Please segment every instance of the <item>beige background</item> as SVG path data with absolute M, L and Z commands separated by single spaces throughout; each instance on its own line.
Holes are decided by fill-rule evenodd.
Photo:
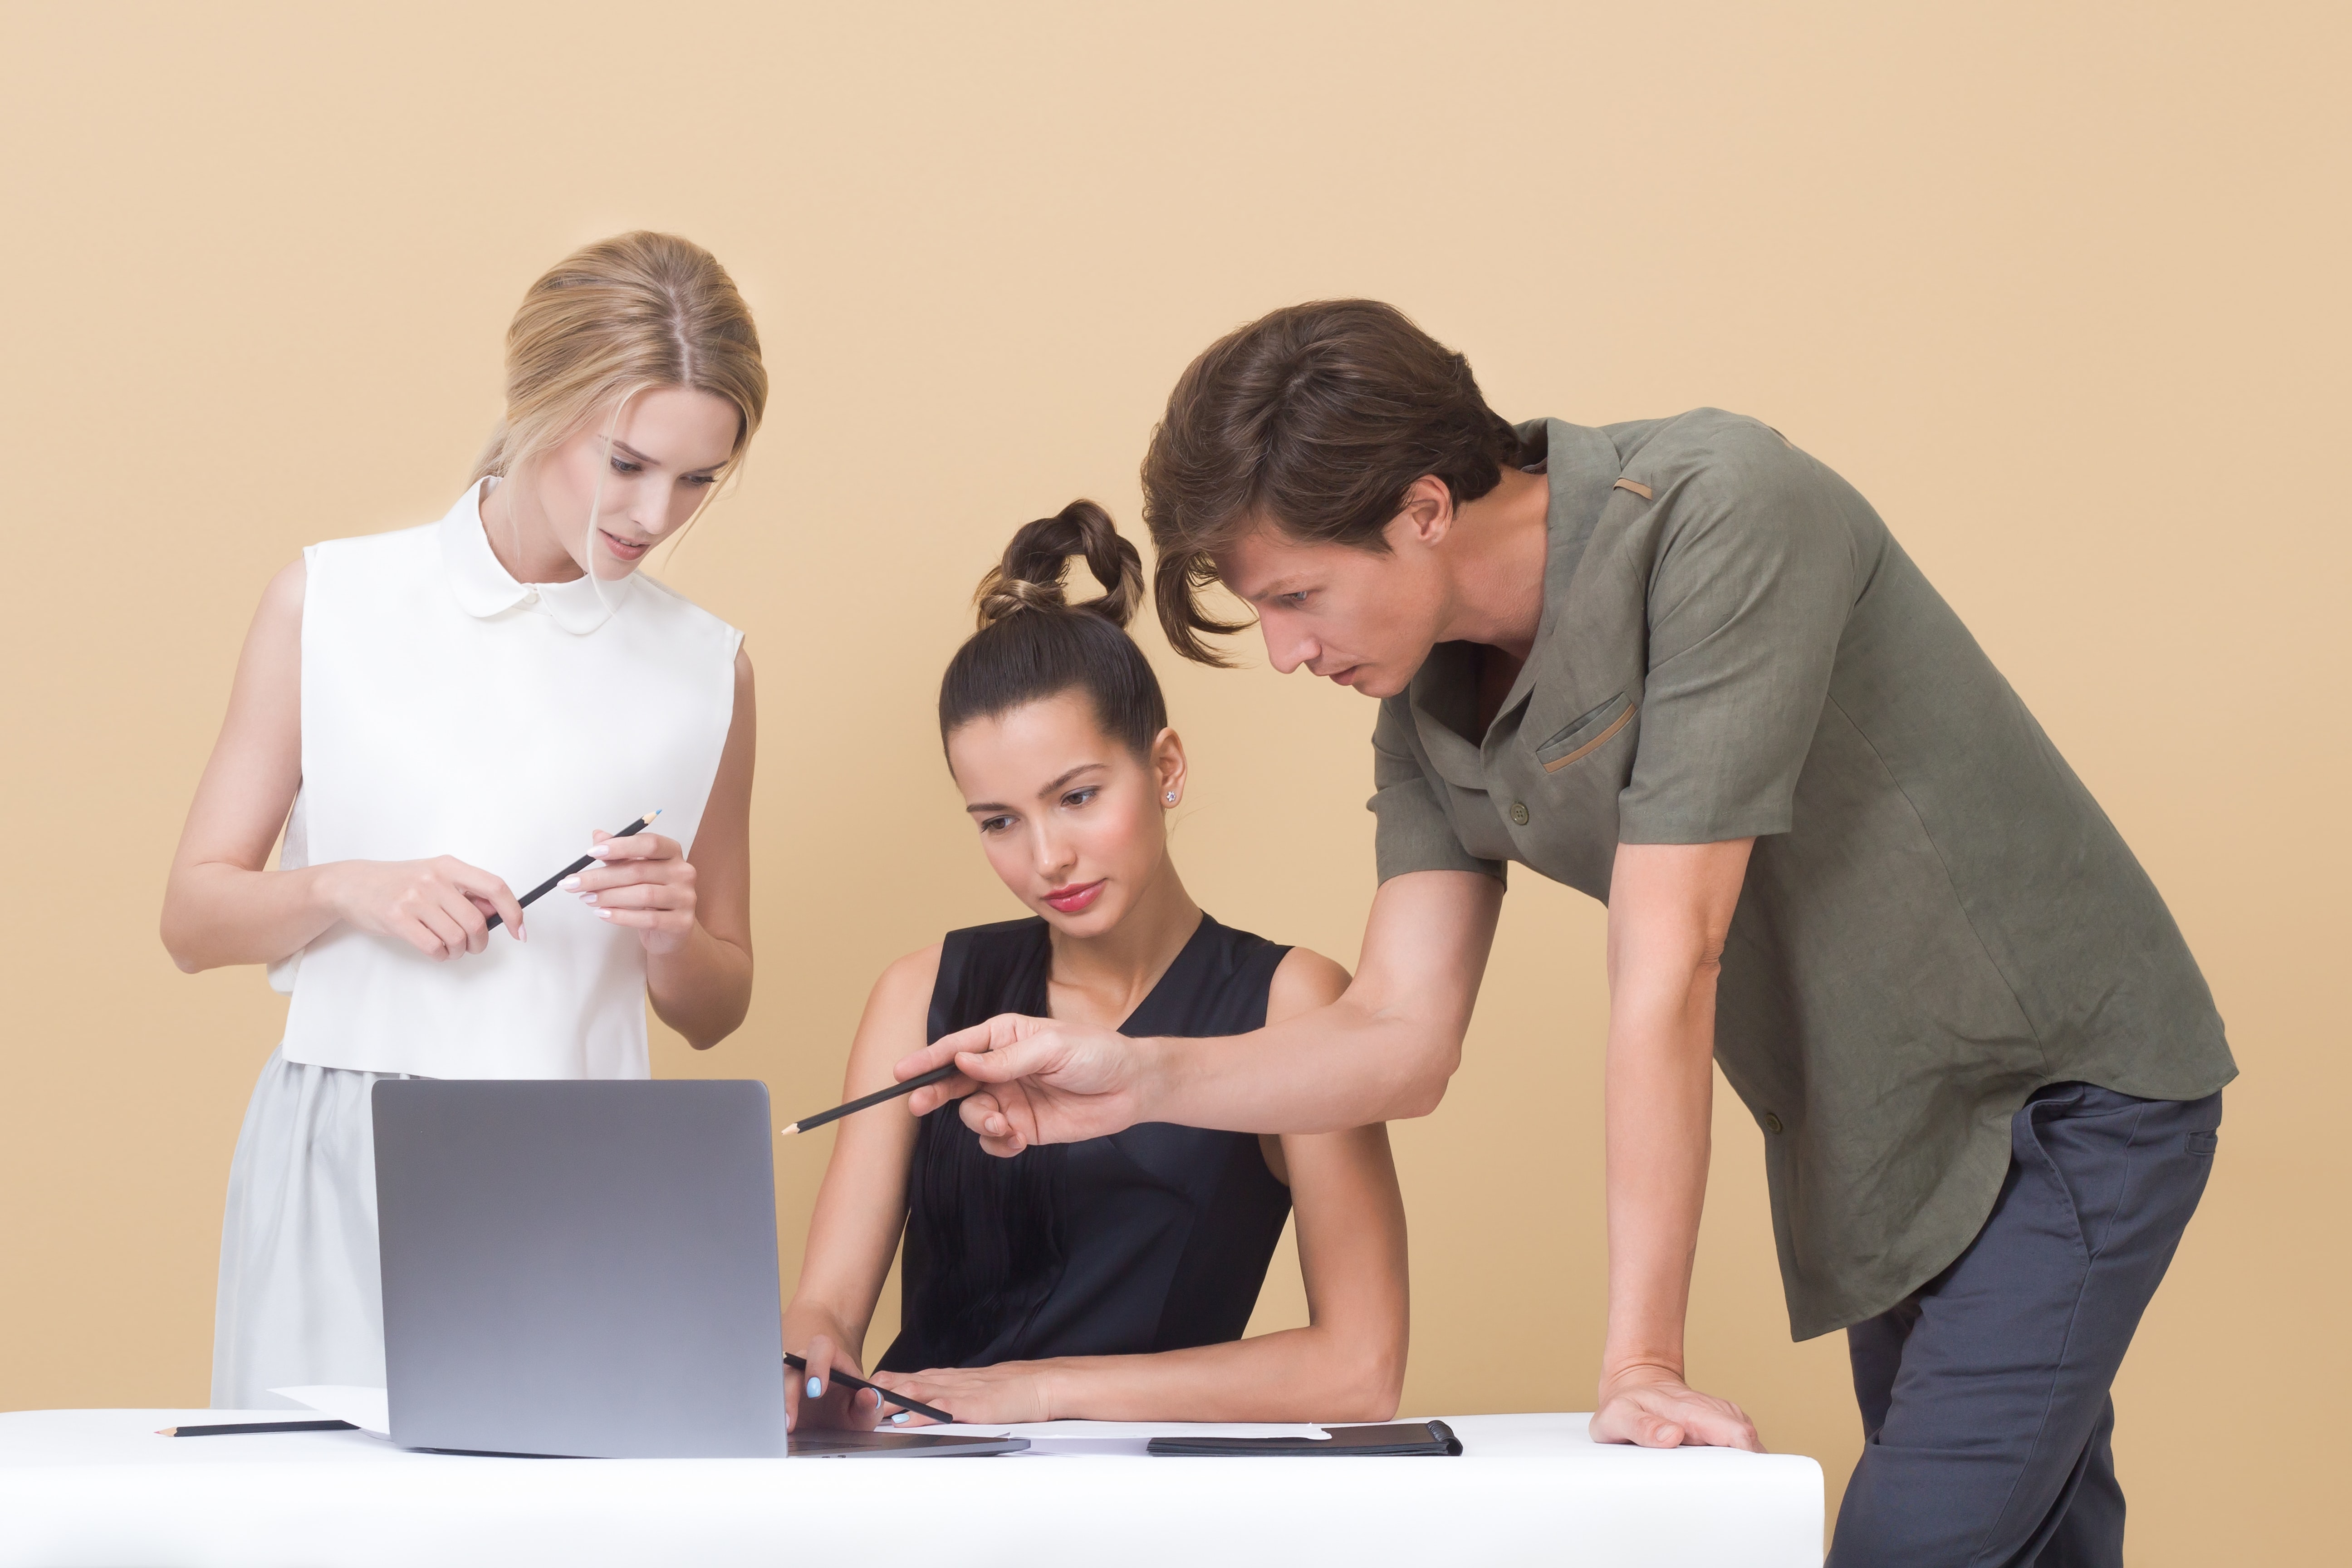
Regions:
M 222 1185 L 241 1110 L 283 1009 L 254 970 L 180 976 L 153 936 L 162 876 L 260 584 L 306 542 L 437 518 L 496 412 L 499 336 L 524 283 L 573 244 L 631 226 L 677 228 L 717 250 L 759 310 L 777 394 L 743 486 L 664 570 L 750 636 L 766 729 L 755 816 L 761 985 L 748 1027 L 706 1058 L 665 1042 L 658 1071 L 765 1078 L 782 1111 L 827 1104 L 867 978 L 947 927 L 1013 913 L 955 810 L 929 712 L 972 583 L 1013 525 L 1083 492 L 1134 523 L 1136 460 L 1172 376 L 1211 337 L 1278 302 L 1358 292 L 1392 300 L 1471 356 L 1500 409 L 1595 423 L 1716 404 L 1762 416 L 1857 482 L 1987 645 L 2148 864 L 2208 969 L 2242 1062 L 2212 1189 L 2122 1376 L 2120 1454 L 2141 1563 L 2313 1560 L 2342 1439 L 2346 1045 L 2339 1007 L 2345 743 L 2345 33 L 2340 6 L 1743 5 L 523 5 L 0 7 L 0 469 L 8 554 L 0 760 L 11 894 L 0 908 L 0 1407 L 203 1401 Z M 1437 1116 L 1396 1130 L 1412 1212 L 1416 1334 L 1406 1405 L 1423 1412 L 1587 1407 L 1602 1315 L 1598 1127 L 1601 911 L 1573 894 L 1520 877 L 1462 1072 Z M 1364 701 L 1307 681 L 1178 668 L 1147 631 L 1197 765 L 1178 854 L 1200 899 L 1224 920 L 1352 959 L 1371 884 Z M 1727 1091 L 1693 1314 L 1693 1375 L 1752 1409 L 1770 1444 L 1820 1456 L 1837 1490 L 1858 1445 L 1840 1339 L 1787 1342 L 1752 1125 Z M 824 1142 L 778 1151 L 788 1278 Z M 1299 1313 L 1284 1262 L 1260 1316 Z

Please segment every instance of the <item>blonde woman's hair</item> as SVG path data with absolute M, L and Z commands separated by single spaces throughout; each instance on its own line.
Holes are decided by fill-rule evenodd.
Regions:
M 668 386 L 685 386 L 723 398 L 739 411 L 739 430 L 727 464 L 730 477 L 761 419 L 768 384 L 751 313 L 728 273 L 709 251 L 677 236 L 638 230 L 584 247 L 550 269 L 529 288 L 506 339 L 506 412 L 477 462 L 474 479 L 511 478 L 601 414 L 615 421 L 621 407 L 638 392 Z

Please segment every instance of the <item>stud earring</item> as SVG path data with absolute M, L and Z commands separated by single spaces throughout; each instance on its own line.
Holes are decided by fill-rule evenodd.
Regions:
M 1175 804 L 1177 797 L 1175 792 L 1171 791 L 1166 793 L 1165 797 L 1166 802 L 1171 805 Z

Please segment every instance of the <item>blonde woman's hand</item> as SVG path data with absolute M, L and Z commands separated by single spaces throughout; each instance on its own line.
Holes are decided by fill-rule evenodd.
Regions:
M 483 950 L 489 935 L 488 916 L 498 914 L 515 941 L 526 940 L 522 909 L 508 885 L 497 876 L 448 856 L 412 861 L 341 861 L 320 868 L 330 904 L 341 920 L 362 931 L 403 941 L 436 962 Z
M 884 1389 L 949 1412 L 960 1425 L 1000 1426 L 1055 1420 L 1051 1399 L 1050 1362 L 1011 1362 L 985 1367 L 929 1369 L 915 1373 L 875 1373 L 868 1380 Z M 930 1424 L 928 1418 L 910 1411 L 892 1410 L 883 1422 L 884 1430 L 900 1430 Z
M 697 917 L 696 869 L 677 841 L 647 831 L 620 838 L 597 829 L 590 853 L 602 862 L 561 881 L 559 889 L 574 893 L 603 920 L 635 930 L 648 954 L 667 954 L 682 949 L 692 937 Z

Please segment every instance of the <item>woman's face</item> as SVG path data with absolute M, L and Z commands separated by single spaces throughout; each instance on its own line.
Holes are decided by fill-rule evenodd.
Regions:
M 643 391 L 628 400 L 614 421 L 607 412 L 574 433 L 541 460 L 530 476 L 523 515 L 536 511 L 552 541 L 583 571 L 610 581 L 631 574 L 656 542 L 687 524 L 706 498 L 732 455 L 740 419 L 734 405 L 712 394 L 680 385 Z M 589 532 L 593 504 L 596 528 Z
M 1165 815 L 1181 796 L 1185 768 L 1181 745 L 1172 730 L 1162 730 L 1148 759 L 1138 759 L 1124 743 L 1102 732 L 1087 695 L 1076 689 L 965 724 L 950 734 L 949 763 L 993 868 L 1021 901 L 1068 936 L 1093 937 L 1109 931 L 1134 907 L 1167 863 Z

